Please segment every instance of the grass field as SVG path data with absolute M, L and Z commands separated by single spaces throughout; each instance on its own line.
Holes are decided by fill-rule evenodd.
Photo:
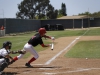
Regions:
M 76 58 L 100 58 L 100 40 L 96 41 L 98 40 L 93 40 L 95 41 L 81 41 L 76 44 L 75 45 L 75 46 L 70 49 L 66 54 L 65 56 L 67 57 Z
M 99 48 L 100 42 L 100 41 L 82 41 L 83 42 L 79 42 L 80 44 L 77 43 L 72 50 L 69 51 L 71 52 L 67 52 L 69 53 L 64 56 L 71 57 L 81 57 L 79 58 L 84 57 L 87 55 L 89 56 L 87 57 L 96 58 L 94 57 L 100 58 L 98 54 L 99 52 L 100 46 Z M 56 39 L 60 37 L 64 37 L 75 36 L 79 36 L 83 35 L 87 30 L 87 33 L 83 36 L 100 36 L 100 28 L 90 28 L 88 29 L 82 29 L 78 30 L 80 29 L 68 30 L 70 29 L 63 31 L 47 31 L 47 35 L 54 36 Z M 12 50 L 16 50 L 15 51 L 23 48 L 24 44 L 37 32 L 32 32 L 32 33 L 20 35 L 12 36 L 1 37 L 0 40 L 0 47 L 2 47 L 2 43 L 5 41 L 9 41 L 8 40 L 12 42 L 13 46 L 12 44 Z M 40 45 L 34 48 L 38 51 L 38 52 L 46 49 L 47 48 L 42 48 Z M 46 40 L 43 38 L 45 44 L 51 43 L 47 40 Z M 91 56 L 91 52 L 94 50 L 94 55 L 92 54 Z M 87 48 L 85 44 L 88 44 L 88 42 L 89 44 Z M 25 57 L 29 56 L 29 54 L 26 54 Z M 90 47 L 89 46 L 91 46 L 94 48 L 89 49 Z M 76 48 L 80 48 L 78 46 L 82 47 L 79 49 Z M 84 50 L 84 54 L 80 52 L 83 52 Z M 15 56 L 17 55 L 13 55 L 11 56 Z M 91 42 L 91 44 L 89 43 L 89 42 Z M 83 54 L 82 56 L 80 55 Z M 93 49 L 97 49 L 95 50 Z M 81 46 L 82 45 L 84 46 Z M 96 46 L 98 47 L 95 47 Z M 81 49 L 83 50 L 80 50 Z M 96 54 L 98 55 L 95 55 Z

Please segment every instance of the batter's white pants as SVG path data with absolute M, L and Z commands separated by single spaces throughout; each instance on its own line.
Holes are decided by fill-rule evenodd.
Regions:
M 39 56 L 38 53 L 36 51 L 33 47 L 33 46 L 27 43 L 24 45 L 23 51 L 24 49 L 26 52 L 30 52 L 34 57 L 36 60 Z M 21 55 L 17 56 L 18 59 L 22 58 L 24 54 L 19 54 Z

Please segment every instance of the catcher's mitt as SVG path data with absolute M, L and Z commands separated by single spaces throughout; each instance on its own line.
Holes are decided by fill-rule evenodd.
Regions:
M 27 52 L 23 50 L 18 50 L 18 53 L 21 54 L 25 54 Z
M 10 51 L 9 53 L 13 54 L 17 54 L 17 53 L 21 54 L 25 54 L 27 52 L 24 50 L 20 50 L 16 51 Z

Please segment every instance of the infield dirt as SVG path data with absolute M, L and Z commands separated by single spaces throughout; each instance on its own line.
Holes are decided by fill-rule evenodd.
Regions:
M 30 58 L 25 59 L 23 58 L 17 61 L 4 70 L 4 71 L 3 75 L 100 75 L 100 59 L 90 59 L 86 60 L 85 58 L 81 59 L 83 58 L 68 58 L 64 57 L 65 53 L 79 41 L 86 40 L 100 40 L 100 36 L 83 36 L 79 38 L 81 39 L 77 39 L 69 48 L 68 46 L 68 49 L 63 52 L 58 56 L 55 58 L 50 62 L 48 61 L 50 60 L 57 54 L 62 50 L 66 48 L 74 39 L 75 41 L 75 37 L 76 38 L 79 36 L 75 36 L 71 37 L 63 37 L 55 40 L 54 50 L 52 51 L 49 47 L 47 50 L 39 52 L 39 58 L 35 61 L 31 63 L 33 67 L 34 68 L 29 68 L 25 67 L 25 63 L 33 56 L 28 57 Z M 46 65 L 46 62 L 48 62 L 50 63 Z

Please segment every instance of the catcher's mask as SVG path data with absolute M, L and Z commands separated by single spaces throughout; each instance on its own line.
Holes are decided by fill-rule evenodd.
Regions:
M 39 31 L 40 34 L 42 34 L 46 33 L 46 29 L 44 28 L 40 28 Z
M 12 43 L 9 41 L 7 41 L 3 43 L 3 48 L 6 48 L 8 45 L 10 50 L 11 49 Z

